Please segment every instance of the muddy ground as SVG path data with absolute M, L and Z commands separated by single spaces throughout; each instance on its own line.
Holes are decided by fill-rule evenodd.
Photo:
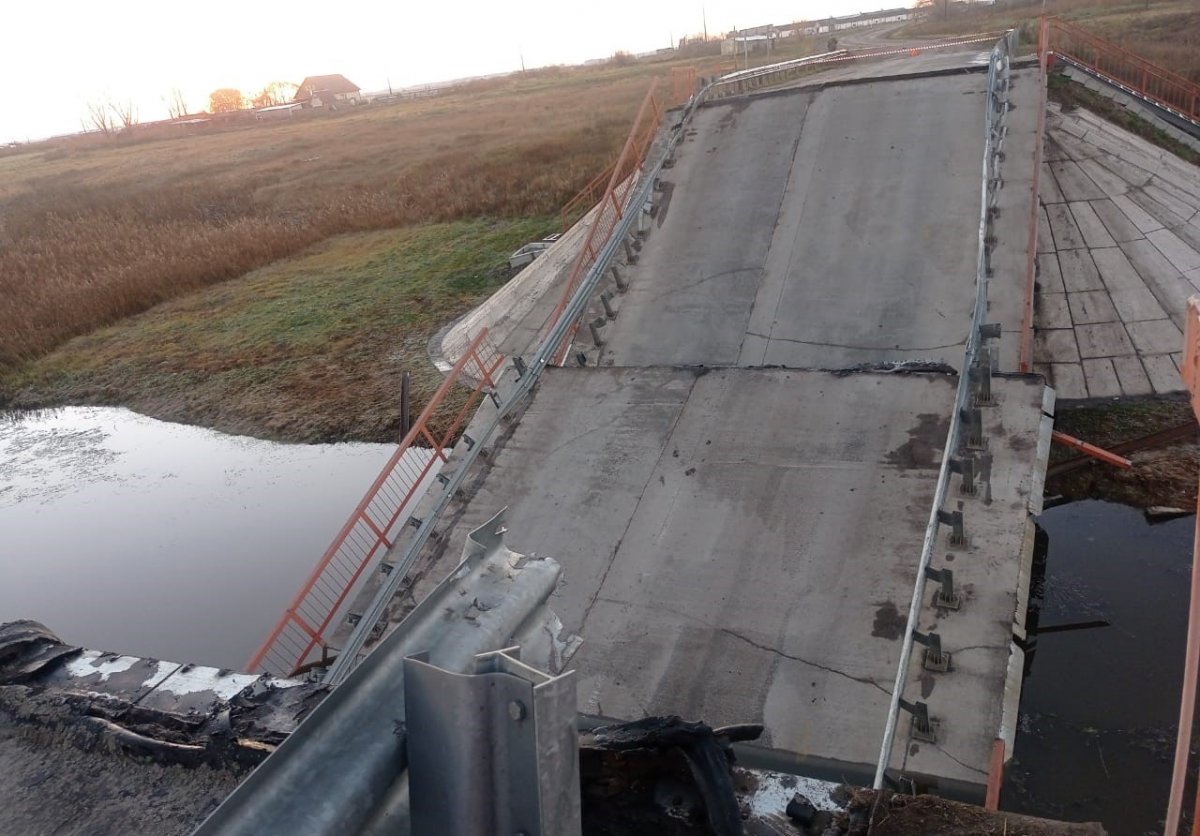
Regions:
M 1166 506 L 1188 510 L 1196 508 L 1198 479 L 1200 475 L 1200 444 L 1194 436 L 1190 441 L 1145 449 L 1127 455 L 1134 465 L 1126 471 L 1098 461 L 1061 476 L 1048 475 L 1045 492 L 1048 497 L 1061 496 L 1064 500 L 1101 499 L 1143 508 Z M 1117 403 L 1058 409 L 1055 419 L 1055 429 L 1104 448 L 1133 440 L 1195 421 L 1190 404 L 1181 398 L 1126 400 Z M 1080 456 L 1077 451 L 1055 443 L 1050 456 L 1051 475 L 1055 465 Z
M 883 792 L 878 795 L 869 789 L 856 792 L 849 806 L 851 821 L 856 818 L 855 813 L 868 813 L 869 821 L 864 828 L 861 818 L 845 832 L 850 836 L 860 833 L 872 836 L 948 836 L 955 834 L 1010 836 L 1103 836 L 1104 830 L 1099 824 L 1056 822 L 962 804 L 933 796 L 908 796 Z

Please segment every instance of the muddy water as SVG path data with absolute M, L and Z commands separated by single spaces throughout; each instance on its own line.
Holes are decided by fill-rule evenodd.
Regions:
M 155 421 L 122 409 L 72 409 L 0 426 L 0 622 L 21 618 L 38 619 L 67 641 L 94 648 L 225 667 L 241 667 L 260 642 L 395 447 L 381 444 L 283 445 Z
M 1015 763 L 1009 770 L 1003 797 L 1003 808 L 1070 820 L 1099 820 L 1111 834 L 1159 833 L 1168 795 L 1184 652 L 1194 517 L 1150 525 L 1139 510 L 1104 502 L 1084 501 L 1051 509 L 1039 520 L 1049 537 L 1039 627 L 1091 621 L 1110 621 L 1107 627 L 1040 635 L 1023 692 Z

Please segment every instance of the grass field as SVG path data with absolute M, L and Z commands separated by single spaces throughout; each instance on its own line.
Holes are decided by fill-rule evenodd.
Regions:
M 554 229 L 557 210 L 617 154 L 652 78 L 668 79 L 670 64 L 589 67 L 556 68 L 464 85 L 438 97 L 168 138 L 150 131 L 124 138 L 78 137 L 25 146 L 0 157 L 0 409 L 88 402 L 130 405 L 152 415 L 286 439 L 387 438 L 399 416 L 356 415 L 357 396 L 394 398 L 402 366 L 416 373 L 432 331 L 474 305 L 499 281 L 509 251 Z M 398 352 L 406 360 L 371 369 L 383 354 Z M 352 235 L 392 229 L 380 239 Z
M 399 426 L 399 378 L 410 371 L 414 404 L 422 405 L 442 381 L 427 354 L 427 342 L 439 326 L 478 302 L 509 278 L 505 256 L 519 245 L 554 228 L 556 216 L 514 220 L 473 220 L 336 236 L 293 257 L 254 271 L 243 278 L 202 289 L 71 341 L 12 374 L 13 407 L 34 408 L 70 403 L 120 404 L 160 418 L 204 425 L 231 432 L 289 441 L 396 440 Z
M 933 13 L 926 19 L 909 24 L 897 32 L 897 36 L 935 36 L 1023 27 L 1023 40 L 1029 43 L 1036 41 L 1035 21 L 1042 12 L 1076 22 L 1095 34 L 1115 42 L 1156 63 L 1200 83 L 1200 7 L 1192 0 L 1151 0 L 1140 2 L 1125 0 L 1046 0 L 1044 8 L 1042 2 L 1023 3 L 1001 0 L 993 5 L 978 4 L 963 8 L 938 6 L 945 14 Z

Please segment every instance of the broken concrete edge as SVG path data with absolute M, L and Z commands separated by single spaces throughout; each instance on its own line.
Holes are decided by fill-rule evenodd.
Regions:
M 197 767 L 202 765 L 239 775 L 259 764 L 330 691 L 322 685 L 85 649 L 65 643 L 37 621 L 18 621 L 0 625 L 0 724 L 22 739 L 37 743 L 60 742 L 85 751 L 102 751 L 167 765 Z
M 1184 126 L 1181 119 L 1151 100 L 1133 94 L 1124 88 L 1114 83 L 1072 63 L 1068 63 L 1062 72 L 1070 79 L 1124 107 L 1136 116 L 1177 141 L 1195 150 L 1200 152 L 1200 127 L 1187 123 L 1191 130 Z
M 546 295 L 558 289 L 579 255 L 590 229 L 602 207 L 598 203 L 565 232 L 555 243 L 482 302 L 435 333 L 428 343 L 428 352 L 436 368 L 447 373 L 460 358 L 474 335 L 482 328 L 488 328 L 491 340 L 497 345 L 506 344 L 514 330 L 513 326 L 520 323 Z M 516 354 L 532 351 L 541 335 L 534 333 L 532 342 L 512 352 Z
M 459 441 L 451 450 L 440 472 L 442 477 L 449 477 L 468 457 L 469 448 L 461 439 L 470 438 L 472 443 L 493 444 L 493 440 L 486 437 L 500 407 L 500 397 L 482 398 Z M 405 525 L 407 519 L 423 520 L 435 512 L 440 503 L 436 488 L 425 493 L 409 515 L 396 521 L 401 527 L 387 552 L 373 563 L 378 566 L 388 561 L 391 555 L 408 546 L 417 534 L 416 529 Z M 684 108 L 678 121 L 667 121 L 659 130 L 650 157 L 656 153 L 664 155 L 664 160 L 672 159 L 675 144 L 695 111 L 696 104 Z M 432 562 L 426 558 L 437 547 L 426 542 L 395 597 L 410 596 Z M 354 595 L 348 613 L 361 612 L 375 597 L 383 581 L 378 572 L 367 570 L 365 581 Z M 496 374 L 493 392 L 500 395 L 514 391 L 521 383 L 521 373 L 515 368 L 515 362 L 508 362 Z M 343 619 L 333 632 L 330 649 L 336 650 L 345 644 L 356 626 Z M 533 397 L 537 384 L 536 380 L 518 409 L 510 412 L 501 419 L 511 429 L 520 419 L 520 415 Z M 375 627 L 375 632 L 364 649 L 384 637 L 394 620 L 390 606 L 387 618 Z M 433 529 L 429 538 L 435 545 L 446 525 Z M 403 611 L 409 611 L 417 603 L 413 600 Z M 619 253 L 615 261 L 622 261 Z M 642 177 L 640 169 L 636 179 Z
M 895 73 L 877 76 L 856 78 L 821 80 L 816 78 L 810 83 L 801 84 L 787 81 L 790 86 L 781 89 L 767 88 L 754 91 L 702 102 L 699 107 L 703 108 L 734 104 L 745 101 L 771 98 L 799 93 L 813 93 L 835 88 L 896 81 L 913 80 L 987 72 L 988 66 L 967 66 L 927 70 L 910 73 Z

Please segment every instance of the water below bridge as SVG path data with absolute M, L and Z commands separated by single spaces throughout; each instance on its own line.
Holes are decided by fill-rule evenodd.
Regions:
M 1038 521 L 1049 537 L 1045 574 L 1034 595 L 1040 602 L 1040 627 L 1088 622 L 1109 622 L 1109 627 L 1041 634 L 1023 688 L 1015 758 L 1009 768 L 1003 798 L 1004 809 L 1069 820 L 1100 820 L 1111 834 L 1161 833 L 1170 781 L 1185 644 L 1194 516 L 1151 525 L 1138 509 L 1097 501 L 1085 501 L 1050 509 Z
M 395 447 L 384 444 L 291 445 L 225 435 L 210 430 L 156 421 L 122 409 L 70 408 L 0 425 L 0 622 L 29 617 L 42 622 L 68 642 L 105 650 L 241 669 Z

